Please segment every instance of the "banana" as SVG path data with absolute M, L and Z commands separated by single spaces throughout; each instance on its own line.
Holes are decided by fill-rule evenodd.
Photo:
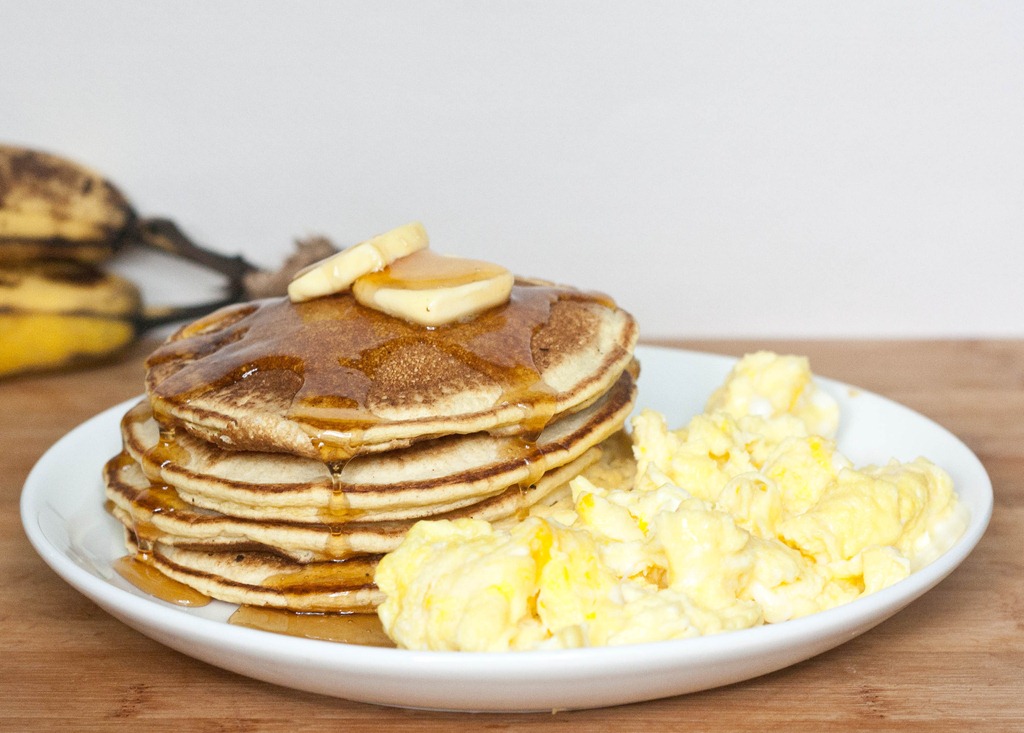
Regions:
M 0 377 L 69 367 L 101 360 L 116 354 L 135 340 L 142 315 L 142 300 L 138 288 L 127 279 L 80 262 L 55 260 L 38 261 L 0 267 Z
M 357 278 L 382 269 L 397 260 L 427 247 L 430 240 L 422 224 L 414 222 L 376 236 L 346 249 L 298 272 L 288 286 L 288 296 L 294 302 L 300 302 L 335 293 L 346 291 Z
M 123 194 L 100 174 L 72 161 L 44 152 L 0 144 L 0 376 L 69 367 L 115 354 L 141 333 L 154 326 L 195 318 L 248 296 L 246 279 L 261 271 L 241 257 L 224 255 L 204 248 L 190 240 L 170 219 L 140 217 Z M 227 277 L 226 292 L 218 299 L 187 306 L 144 307 L 137 287 L 127 280 L 99 269 L 126 246 L 142 246 L 193 262 Z
M 260 269 L 240 256 L 227 256 L 204 248 L 191 241 L 171 219 L 140 217 L 119 189 L 101 175 L 75 162 L 45 152 L 0 144 L 0 264 L 38 260 L 61 259 L 101 265 L 128 245 L 140 245 L 188 260 L 226 275 L 232 297 L 243 296 L 243 279 Z
M 36 259 L 62 258 L 89 263 L 98 263 L 108 260 L 122 247 L 136 216 L 128 201 L 116 187 L 99 174 L 74 162 L 43 152 L 0 144 L 0 263 L 21 262 Z

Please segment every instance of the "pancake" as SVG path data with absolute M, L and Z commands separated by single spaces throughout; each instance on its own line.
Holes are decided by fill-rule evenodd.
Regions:
M 186 503 L 241 518 L 311 522 L 334 522 L 359 519 L 380 521 L 427 517 L 474 504 L 518 484 L 530 485 L 538 476 L 574 460 L 621 428 L 636 398 L 633 376 L 624 371 L 612 389 L 587 408 L 550 423 L 535 441 L 480 433 L 451 436 L 420 442 L 406 449 L 354 458 L 335 469 L 317 459 L 281 454 L 224 450 L 182 431 L 163 437 L 146 401 L 130 410 L 121 422 L 124 448 L 154 483 L 172 486 Z
M 255 550 L 280 555 L 300 563 L 346 559 L 358 555 L 386 553 L 396 548 L 416 519 L 399 521 L 301 522 L 265 519 L 245 519 L 191 506 L 172 487 L 153 485 L 136 462 L 123 453 L 108 462 L 104 470 L 107 497 L 114 504 L 113 513 L 136 537 L 147 542 L 196 550 Z M 532 505 L 542 500 L 600 458 L 600 449 L 591 448 L 576 459 L 545 474 L 529 486 L 514 486 L 496 495 L 459 509 L 436 515 L 435 519 L 475 518 L 493 521 L 524 514 Z
M 373 582 L 373 574 L 380 556 L 361 556 L 350 560 L 301 565 L 273 553 L 250 550 L 228 551 L 208 551 L 182 548 L 156 543 L 141 546 L 129 530 L 126 534 L 126 546 L 134 555 L 145 557 L 145 562 L 172 579 L 189 586 L 210 597 L 241 605 L 265 606 L 303 612 L 371 612 L 384 598 Z
M 362 306 L 348 292 L 294 304 L 282 297 L 230 306 L 179 330 L 147 359 L 146 391 L 160 424 L 179 426 L 201 439 L 232 450 L 284 453 L 332 462 L 358 455 L 394 450 L 440 436 L 485 431 L 534 437 L 554 418 L 583 409 L 606 392 L 630 364 L 638 333 L 634 319 L 605 297 L 543 282 L 517 279 L 509 302 L 461 322 L 435 328 L 422 327 Z

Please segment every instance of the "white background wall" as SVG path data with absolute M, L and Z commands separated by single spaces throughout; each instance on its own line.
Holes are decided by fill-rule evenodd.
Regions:
M 145 214 L 172 216 L 200 241 L 269 266 L 281 261 L 296 236 L 324 232 L 343 245 L 415 218 L 424 221 L 437 251 L 499 261 L 515 271 L 605 291 L 639 316 L 644 336 L 1024 336 L 1024 3 L 1008 2 L 466 2 L 0 2 L 0 139 L 69 155 L 105 172 Z M 164 276 L 147 285 L 155 297 L 190 298 L 197 281 Z

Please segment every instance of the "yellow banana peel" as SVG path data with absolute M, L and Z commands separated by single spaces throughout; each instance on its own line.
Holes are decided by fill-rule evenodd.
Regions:
M 71 367 L 111 357 L 132 343 L 138 331 L 142 312 L 142 301 L 138 288 L 125 278 L 80 262 L 42 261 L 0 266 L 0 377 Z

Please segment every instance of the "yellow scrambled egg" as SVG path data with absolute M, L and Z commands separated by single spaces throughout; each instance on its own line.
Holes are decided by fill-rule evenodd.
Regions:
M 933 556 L 936 537 L 948 535 L 957 518 L 955 493 L 947 473 L 926 460 L 858 468 L 838 452 L 833 441 L 839 418 L 836 401 L 816 388 L 806 359 L 761 352 L 740 359 L 725 383 L 711 396 L 705 411 L 680 430 L 670 430 L 663 415 L 644 410 L 631 422 L 635 476 L 626 486 L 580 477 L 571 482 L 571 497 L 505 529 L 478 520 L 422 521 L 415 525 L 399 548 L 381 560 L 375 580 L 387 597 L 378 612 L 388 635 L 402 647 L 418 649 L 492 651 L 622 644 L 694 636 L 784 621 L 842 604 L 895 583 Z

